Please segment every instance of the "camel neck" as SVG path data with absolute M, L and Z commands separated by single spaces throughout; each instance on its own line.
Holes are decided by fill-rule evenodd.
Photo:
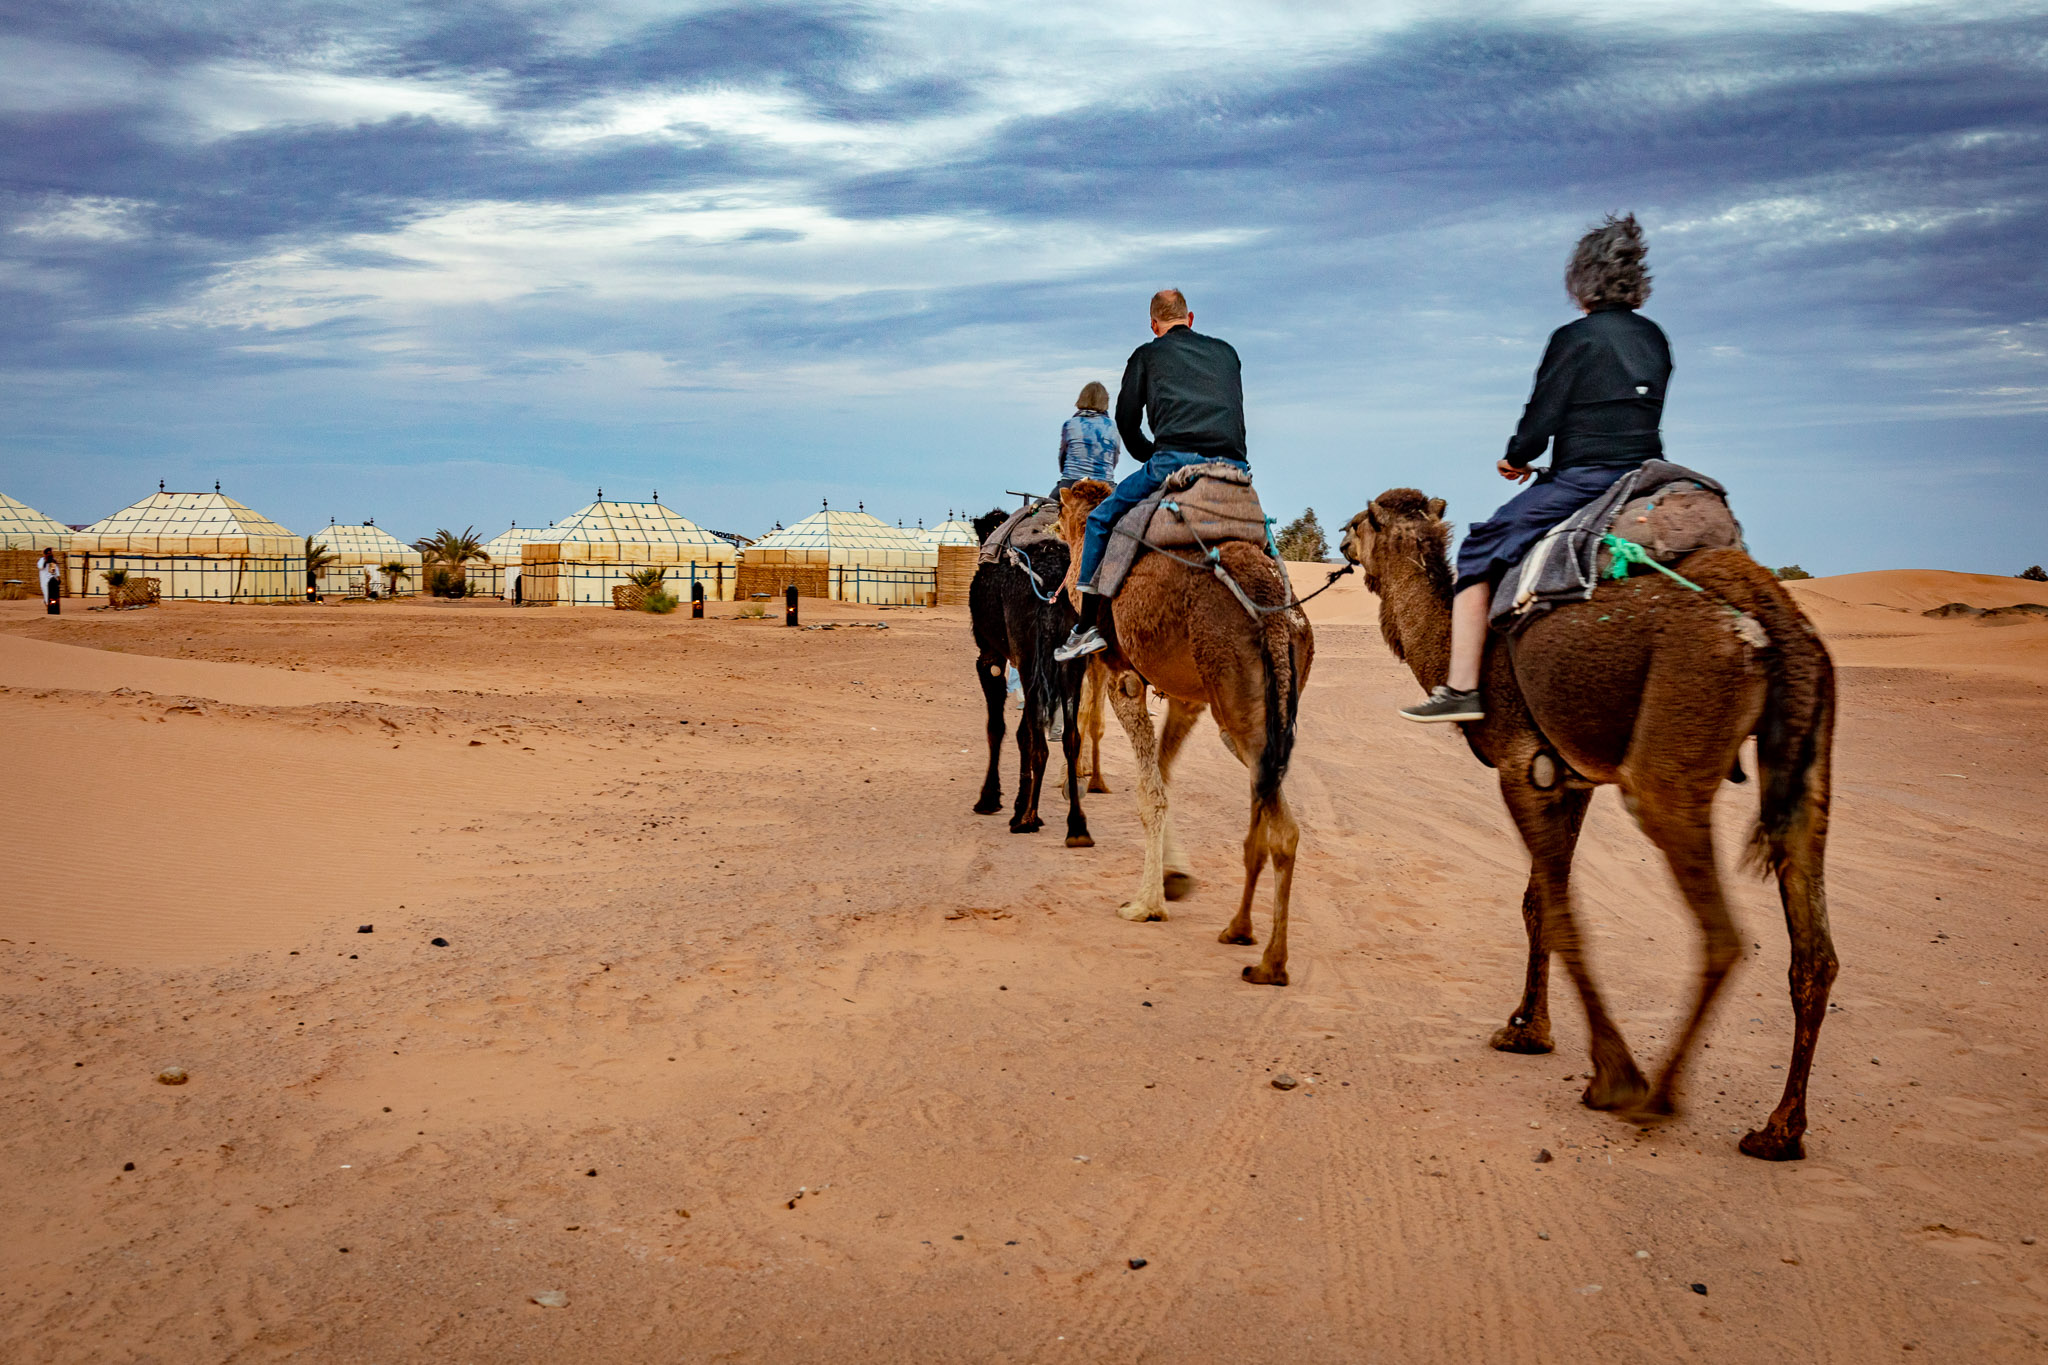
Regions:
M 1400 640 L 1400 650 L 1415 677 L 1426 691 L 1444 683 L 1449 675 L 1451 620 L 1451 602 L 1435 585 L 1422 565 L 1411 560 L 1400 565 L 1382 584 L 1380 612 L 1383 635 Z

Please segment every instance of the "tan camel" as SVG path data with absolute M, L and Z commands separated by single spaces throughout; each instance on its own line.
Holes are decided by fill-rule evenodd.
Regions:
M 1790 937 L 1795 1034 L 1784 1094 L 1765 1126 L 1741 1139 L 1742 1152 L 1774 1161 L 1801 1158 L 1808 1075 L 1837 962 L 1828 930 L 1823 878 L 1834 705 L 1832 662 L 1814 630 L 1770 573 L 1736 550 L 1703 550 L 1674 565 L 1702 594 L 1655 573 L 1601 584 L 1591 601 L 1565 606 L 1530 624 L 1510 649 L 1491 641 L 1483 677 L 1487 719 L 1465 727 L 1474 752 L 1497 769 L 1503 797 L 1532 858 L 1523 905 L 1530 954 L 1522 1002 L 1491 1045 L 1510 1052 L 1550 1052 L 1547 968 L 1552 951 L 1564 958 L 1588 1015 L 1594 1075 L 1582 1098 L 1591 1107 L 1647 1117 L 1674 1113 L 1680 1072 L 1739 947 L 1714 862 L 1710 807 L 1723 777 L 1738 773 L 1739 747 L 1754 732 L 1763 783 L 1760 820 L 1749 851 L 1760 867 L 1776 874 Z M 1704 936 L 1703 970 L 1695 1003 L 1653 1092 L 1601 1001 L 1569 902 L 1570 862 L 1594 785 L 1615 784 L 1644 832 L 1661 850 Z M 1443 500 L 1399 488 L 1383 494 L 1347 525 L 1342 547 L 1380 599 L 1382 636 L 1426 688 L 1444 682 L 1448 670 L 1451 586 Z M 1763 648 L 1746 643 L 1734 607 L 1755 620 L 1769 637 Z
M 1138 769 L 1139 809 L 1147 840 L 1144 868 L 1136 895 L 1117 912 L 1127 920 L 1166 920 L 1166 902 L 1188 895 L 1194 883 L 1173 828 L 1168 798 L 1169 774 L 1180 747 L 1205 710 L 1213 712 L 1225 743 L 1252 773 L 1252 809 L 1244 847 L 1245 878 L 1240 907 L 1218 939 L 1231 944 L 1252 945 L 1251 907 L 1266 860 L 1274 866 L 1273 926 L 1260 963 L 1243 968 L 1243 979 L 1257 984 L 1286 985 L 1288 906 L 1299 831 L 1281 790 L 1294 739 L 1299 695 L 1308 677 L 1314 647 L 1309 623 L 1298 607 L 1286 607 L 1288 589 L 1271 559 L 1255 545 L 1232 541 L 1220 547 L 1221 563 L 1254 602 L 1277 609 L 1255 619 L 1216 576 L 1155 552 L 1137 561 L 1112 604 L 1116 646 L 1105 658 L 1111 672 L 1110 701 L 1131 742 Z M 1063 493 L 1060 533 L 1073 550 L 1067 586 L 1071 594 L 1087 514 L 1111 491 L 1107 483 L 1086 479 Z M 1156 735 L 1145 697 L 1147 683 L 1168 700 L 1164 725 Z
M 1084 677 L 1078 720 L 1082 749 L 1082 773 L 1088 777 L 1087 791 L 1092 794 L 1110 792 L 1101 764 L 1101 742 L 1106 726 L 1107 695 L 1111 682 L 1108 667 L 1101 661 L 1092 659 Z

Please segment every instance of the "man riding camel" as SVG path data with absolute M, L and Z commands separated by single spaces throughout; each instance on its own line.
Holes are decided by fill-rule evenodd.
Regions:
M 1054 656 L 1063 662 L 1108 648 L 1100 629 L 1104 600 L 1093 583 L 1117 520 L 1163 485 L 1176 470 L 1197 463 L 1222 462 L 1248 469 L 1240 361 L 1229 343 L 1193 331 L 1193 316 L 1181 291 L 1170 288 L 1155 293 L 1149 308 L 1154 340 L 1137 348 L 1129 358 L 1116 401 L 1115 424 L 1133 458 L 1142 463 L 1089 515 L 1078 573 L 1078 590 L 1084 594 L 1080 622 Z M 1140 417 L 1148 420 L 1152 434 L 1148 438 Z
M 1420 704 L 1400 709 L 1401 716 L 1416 722 L 1467 722 L 1485 719 L 1479 681 L 1494 587 L 1554 525 L 1605 493 L 1623 474 L 1662 454 L 1660 423 L 1672 363 L 1668 341 L 1659 327 L 1636 311 L 1652 292 L 1642 232 L 1632 214 L 1607 220 L 1579 239 L 1565 273 L 1565 286 L 1584 316 L 1552 333 L 1521 421 L 1496 469 L 1502 477 L 1515 482 L 1537 481 L 1503 505 L 1491 519 L 1471 525 L 1458 551 L 1448 680 Z M 1530 468 L 1549 446 L 1552 461 L 1545 471 Z

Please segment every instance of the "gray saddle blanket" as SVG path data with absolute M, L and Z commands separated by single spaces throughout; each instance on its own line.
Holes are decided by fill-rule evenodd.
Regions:
M 1048 540 L 1058 540 L 1059 502 L 1051 500 L 1040 500 L 1013 513 L 986 538 L 979 552 L 978 563 L 995 563 L 1006 547 L 1013 545 L 1021 549 Z
M 1136 562 L 1151 548 L 1193 551 L 1197 557 L 1213 546 L 1230 540 L 1252 542 L 1271 553 L 1268 525 L 1248 471 L 1232 465 L 1210 463 L 1187 466 L 1175 471 L 1159 489 L 1124 515 L 1114 529 L 1095 578 L 1097 590 L 1113 597 Z
M 1653 459 L 1621 477 L 1603 495 L 1563 520 L 1532 547 L 1518 568 L 1505 576 L 1495 590 L 1490 615 L 1491 626 L 1512 636 L 1557 606 L 1589 599 L 1612 559 L 1602 540 L 1609 533 L 1636 543 L 1662 564 L 1704 548 L 1743 548 L 1741 529 L 1727 507 L 1725 487 L 1688 467 Z

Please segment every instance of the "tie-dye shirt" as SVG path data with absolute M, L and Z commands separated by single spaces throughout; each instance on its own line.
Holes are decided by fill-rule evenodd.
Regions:
M 1114 423 L 1107 414 L 1083 409 L 1076 412 L 1063 426 L 1059 446 L 1059 466 L 1062 479 L 1096 479 L 1112 481 L 1121 449 Z

